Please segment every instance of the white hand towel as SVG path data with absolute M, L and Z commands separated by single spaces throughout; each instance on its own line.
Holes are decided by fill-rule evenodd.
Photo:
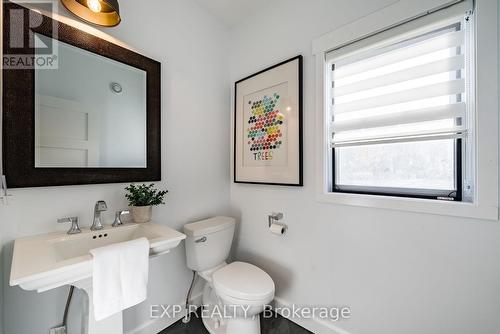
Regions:
M 146 299 L 147 295 L 147 290 L 149 267 L 149 241 L 145 238 L 141 238 L 130 241 L 111 245 L 91 250 L 90 252 L 93 256 L 93 296 L 94 316 L 97 321 L 104 319 L 116 313 L 140 303 Z

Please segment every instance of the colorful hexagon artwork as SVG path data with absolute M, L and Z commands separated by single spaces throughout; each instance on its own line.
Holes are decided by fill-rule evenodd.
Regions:
M 248 147 L 255 160 L 265 161 L 273 160 L 273 153 L 281 147 L 283 143 L 283 125 L 285 118 L 278 108 L 280 104 L 280 97 L 279 93 L 275 93 L 270 96 L 265 95 L 262 99 L 255 101 L 249 101 L 248 103 L 251 109 L 251 115 L 248 121 L 247 135 Z
M 234 182 L 276 185 L 287 185 L 302 186 L 302 56 L 298 56 L 250 76 L 236 82 L 234 92 Z

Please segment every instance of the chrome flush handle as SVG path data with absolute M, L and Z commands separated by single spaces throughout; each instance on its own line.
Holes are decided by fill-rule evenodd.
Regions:
M 195 243 L 203 243 L 207 241 L 207 237 L 205 236 L 199 239 L 195 240 Z

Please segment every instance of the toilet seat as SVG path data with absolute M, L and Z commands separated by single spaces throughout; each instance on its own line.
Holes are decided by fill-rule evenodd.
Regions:
M 215 290 L 218 295 L 234 301 L 236 303 L 242 303 L 250 301 L 259 302 L 269 302 L 274 297 L 275 287 L 273 280 L 265 271 L 251 264 L 242 262 L 234 262 L 214 272 L 212 277 Z

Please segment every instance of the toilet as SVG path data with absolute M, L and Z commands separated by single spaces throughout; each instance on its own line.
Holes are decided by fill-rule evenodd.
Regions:
M 230 217 L 216 217 L 185 225 L 187 266 L 196 272 L 205 282 L 202 299 L 203 309 L 203 322 L 208 331 L 212 334 L 260 334 L 260 320 L 259 315 L 274 298 L 275 286 L 273 280 L 265 271 L 249 263 L 241 262 L 226 263 L 230 251 L 235 229 L 235 219 Z

